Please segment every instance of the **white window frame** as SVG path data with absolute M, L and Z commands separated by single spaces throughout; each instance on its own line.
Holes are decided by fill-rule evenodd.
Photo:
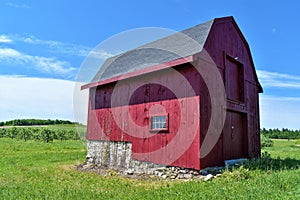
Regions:
M 155 115 L 151 116 L 150 123 L 150 127 L 151 131 L 168 131 L 169 127 L 169 119 L 168 114 L 166 115 Z

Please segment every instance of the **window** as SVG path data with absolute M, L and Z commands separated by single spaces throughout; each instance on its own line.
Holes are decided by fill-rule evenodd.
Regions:
M 226 75 L 225 79 L 226 85 L 226 94 L 228 99 L 238 102 L 244 102 L 244 69 L 243 64 L 239 62 L 239 61 L 232 57 L 227 55 L 226 59 L 226 67 L 225 65 Z
M 162 116 L 152 116 L 151 119 L 151 130 L 168 130 L 168 116 L 166 115 Z

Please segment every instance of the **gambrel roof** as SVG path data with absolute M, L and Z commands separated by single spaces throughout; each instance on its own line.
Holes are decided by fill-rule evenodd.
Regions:
M 212 25 L 214 20 L 212 20 L 207 22 L 193 27 L 166 37 L 147 44 L 132 50 L 110 58 L 105 61 L 105 62 L 93 79 L 92 82 L 96 82 L 115 77 L 116 76 L 126 74 L 137 70 L 141 70 L 148 67 L 158 64 L 164 63 L 181 58 L 196 54 L 201 51 L 205 43 L 210 31 Z M 196 41 L 198 44 L 194 45 Z
M 104 63 L 89 84 L 82 86 L 82 90 L 111 82 L 130 77 L 146 72 L 147 73 L 158 69 L 151 70 L 152 67 L 167 63 L 181 59 L 177 64 L 183 64 L 183 62 L 191 62 L 188 57 L 196 54 L 202 51 L 213 26 L 218 20 L 223 21 L 223 20 L 230 21 L 234 24 L 241 37 L 248 49 L 253 70 L 260 92 L 262 92 L 262 88 L 258 80 L 254 67 L 249 46 L 246 40 L 237 25 L 233 17 L 225 17 L 221 18 L 217 18 L 195 26 L 163 38 L 149 43 L 134 49 L 109 58 Z

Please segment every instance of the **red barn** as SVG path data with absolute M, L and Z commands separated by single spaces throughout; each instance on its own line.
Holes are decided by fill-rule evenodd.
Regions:
M 84 85 L 82 89 L 89 89 L 89 101 L 87 130 L 88 150 L 88 156 L 95 162 L 104 164 L 111 163 L 122 166 L 131 167 L 130 162 L 150 163 L 196 169 L 202 169 L 209 166 L 224 165 L 224 161 L 229 159 L 258 157 L 260 155 L 259 94 L 263 91 L 257 77 L 249 46 L 233 17 L 226 17 L 215 19 L 161 39 L 124 53 L 107 59 L 90 84 Z

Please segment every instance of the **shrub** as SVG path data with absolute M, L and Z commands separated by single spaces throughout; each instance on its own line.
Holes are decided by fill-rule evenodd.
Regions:
M 260 136 L 261 142 L 261 147 L 272 147 L 273 145 L 273 141 L 269 138 L 264 135 L 261 134 Z
M 260 158 L 254 158 L 245 164 L 246 168 L 251 169 L 260 169 L 267 170 L 271 169 L 274 163 L 274 159 L 272 159 L 270 154 L 267 152 L 263 152 Z
M 38 128 L 28 127 L 20 127 L 4 128 L 0 128 L 0 138 L 8 138 L 22 140 L 26 140 L 24 141 L 31 140 L 43 141 L 47 143 L 51 142 L 54 140 L 80 140 L 80 137 L 75 127 L 73 128 L 51 128 L 51 126 L 49 127 L 42 127 Z

